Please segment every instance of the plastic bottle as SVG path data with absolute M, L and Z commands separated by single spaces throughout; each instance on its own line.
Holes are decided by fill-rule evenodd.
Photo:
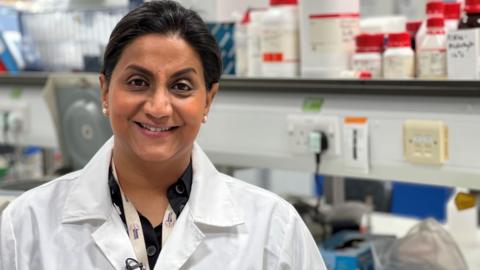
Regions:
M 418 20 L 414 20 L 416 21 L 408 21 L 406 25 L 407 32 L 410 34 L 411 40 L 411 46 L 414 51 L 416 50 L 416 42 L 415 38 L 422 23 L 422 21 Z
M 314 77 L 327 78 L 338 77 L 343 70 L 351 70 L 351 58 L 355 51 L 355 36 L 360 33 L 359 26 L 359 15 L 360 9 L 359 0 L 344 0 L 340 1 L 336 0 L 308 1 L 300 1 L 301 48 L 301 73 L 303 77 Z
M 427 21 L 427 34 L 424 39 L 422 44 L 419 44 L 417 51 L 417 77 L 424 79 L 446 79 L 447 75 L 446 48 L 446 39 L 444 23 L 444 18 L 429 18 Z
M 298 13 L 297 0 L 270 0 L 271 7 L 263 14 L 262 23 L 261 50 L 262 56 L 262 75 L 270 77 L 295 77 L 299 75 L 299 42 Z
M 384 78 L 391 79 L 409 79 L 414 78 L 415 74 L 415 60 L 414 53 L 411 47 L 410 35 L 406 32 L 402 32 L 400 33 L 392 33 L 388 35 L 388 39 L 387 48 L 383 56 L 383 74 Z
M 456 29 L 457 31 L 461 13 L 461 3 L 455 2 L 449 2 L 451 3 L 446 3 L 445 2 L 444 7 L 445 29 L 447 33 Z
M 361 34 L 356 37 L 356 52 L 352 58 L 352 67 L 354 71 L 369 71 L 371 75 L 371 78 L 382 78 L 382 57 L 384 38 L 384 34 Z
M 247 46 L 248 68 L 248 76 L 253 77 L 258 77 L 262 75 L 262 62 L 261 45 L 261 41 L 262 27 L 261 27 L 263 15 L 265 14 L 265 10 L 251 10 L 250 15 L 250 22 L 247 26 Z
M 460 20 L 458 27 L 459 29 L 463 29 L 476 28 L 480 27 L 480 0 L 466 0 L 464 9 L 465 13 L 464 14 Z
M 248 72 L 248 67 L 247 44 L 247 26 L 249 22 L 249 17 L 250 11 L 246 11 L 243 17 L 240 21 L 235 24 L 235 31 L 234 35 L 235 47 L 235 74 L 238 76 L 246 76 Z
M 426 35 L 427 29 L 427 22 L 428 18 L 437 17 L 442 17 L 443 19 L 444 13 L 444 3 L 441 1 L 436 0 L 438 1 L 431 1 L 427 2 L 426 7 L 426 19 L 422 21 L 422 23 L 417 33 L 416 38 L 416 42 L 417 46 L 422 43 L 423 40 Z

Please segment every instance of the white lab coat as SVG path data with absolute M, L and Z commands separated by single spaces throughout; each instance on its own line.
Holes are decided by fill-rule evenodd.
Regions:
M 191 195 L 156 263 L 155 270 L 196 269 L 214 270 L 219 269 L 282 269 L 305 270 L 326 269 L 317 247 L 302 220 L 292 206 L 276 195 L 218 172 L 198 145 L 194 145 L 192 154 L 193 180 Z M 125 259 L 136 257 L 123 224 L 111 201 L 107 179 L 113 139 L 110 139 L 82 170 L 66 175 L 25 193 L 14 201 L 2 214 L 0 232 L 0 270 L 60 270 L 125 269 Z

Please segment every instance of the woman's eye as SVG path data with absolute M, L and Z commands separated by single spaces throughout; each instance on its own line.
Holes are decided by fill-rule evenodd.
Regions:
M 175 83 L 172 87 L 172 89 L 180 91 L 188 91 L 192 89 L 192 88 L 189 84 L 182 82 L 177 82 L 179 83 Z
M 147 87 L 148 85 L 147 81 L 144 80 L 139 78 L 135 78 L 130 80 L 129 79 L 128 84 L 136 88 L 140 88 Z

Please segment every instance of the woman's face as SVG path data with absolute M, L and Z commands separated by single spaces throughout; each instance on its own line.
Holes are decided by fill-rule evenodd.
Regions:
M 120 155 L 129 157 L 133 155 L 143 161 L 161 162 L 189 158 L 193 143 L 197 135 L 203 119 L 208 113 L 212 100 L 218 89 L 218 83 L 214 85 L 208 93 L 204 81 L 203 69 L 200 58 L 190 45 L 178 36 L 168 36 L 156 34 L 149 34 L 137 38 L 133 42 L 126 46 L 114 69 L 109 84 L 101 74 L 100 79 L 103 101 L 107 111 L 115 137 L 115 151 Z

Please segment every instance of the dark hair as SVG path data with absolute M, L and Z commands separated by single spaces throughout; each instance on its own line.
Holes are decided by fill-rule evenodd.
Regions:
M 222 71 L 222 64 L 221 55 L 215 39 L 209 31 L 205 23 L 195 11 L 185 8 L 175 1 L 168 0 L 145 2 L 143 4 L 131 11 L 118 22 L 112 32 L 104 54 L 103 66 L 101 72 L 105 75 L 107 83 L 109 82 L 113 71 L 125 47 L 134 40 L 143 35 L 155 33 L 165 35 L 178 35 L 186 41 L 196 52 L 199 56 L 204 70 L 204 79 L 207 90 L 210 90 L 213 84 L 219 81 Z

